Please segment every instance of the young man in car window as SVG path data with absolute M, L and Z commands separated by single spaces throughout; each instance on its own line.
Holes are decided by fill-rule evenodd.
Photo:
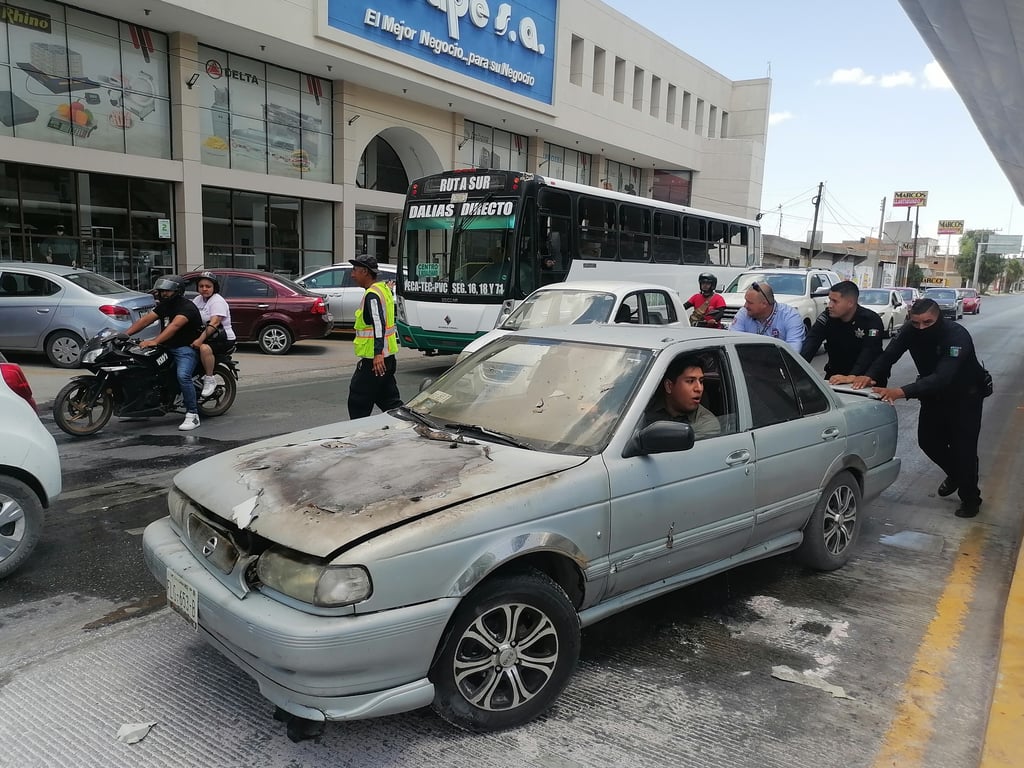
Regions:
M 690 424 L 697 439 L 717 436 L 722 432 L 719 422 L 712 412 L 701 404 L 704 391 L 704 363 L 698 355 L 680 355 L 669 364 L 661 384 L 661 390 L 644 416 L 643 427 L 658 421 L 672 421 Z

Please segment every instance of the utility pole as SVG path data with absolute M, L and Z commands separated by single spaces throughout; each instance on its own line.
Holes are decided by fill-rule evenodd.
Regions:
M 918 226 L 920 206 L 915 206 L 915 219 L 913 241 L 913 251 L 911 257 L 910 266 L 914 266 L 916 262 L 918 244 L 919 226 Z M 908 211 L 908 221 L 909 219 L 909 209 Z M 908 275 L 909 273 L 909 266 L 908 268 Z
M 783 218 L 782 209 L 782 204 L 778 204 L 778 214 L 779 218 L 778 227 L 778 235 L 781 239 L 782 220 Z
M 816 230 L 824 182 L 819 182 L 818 193 L 812 200 L 814 207 L 814 214 L 808 251 L 808 258 L 806 266 L 811 267 L 813 261 Z
M 883 197 L 881 201 L 880 210 L 880 222 L 878 232 L 878 249 L 876 263 L 876 269 L 878 273 L 879 285 L 884 282 L 880 266 L 882 255 L 883 232 L 885 213 L 887 198 Z

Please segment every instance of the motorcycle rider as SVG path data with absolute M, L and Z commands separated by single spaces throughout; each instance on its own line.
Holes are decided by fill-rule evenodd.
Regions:
M 215 355 L 224 353 L 235 344 L 236 336 L 232 328 L 229 305 L 220 293 L 220 281 L 214 273 L 205 270 L 199 277 L 196 285 L 199 294 L 192 300 L 199 310 L 205 326 L 201 334 L 192 344 L 199 352 L 204 371 L 202 397 L 209 397 L 216 389 L 216 380 L 213 374 L 215 366 Z
M 691 325 L 704 327 L 721 328 L 720 320 L 724 313 L 726 307 L 726 303 L 723 297 L 715 291 L 717 284 L 717 278 L 713 273 L 703 272 L 698 277 L 699 292 L 690 297 L 684 304 L 684 308 L 693 310 L 690 319 Z
M 152 291 L 157 299 L 157 307 L 134 323 L 126 332 L 129 337 L 159 320 L 162 330 L 155 338 L 142 341 L 139 345 L 144 348 L 163 345 L 175 359 L 177 379 L 186 411 L 185 419 L 178 429 L 184 431 L 193 430 L 199 426 L 198 403 L 192 377 L 197 361 L 197 352 L 191 345 L 199 337 L 203 330 L 202 318 L 196 305 L 184 297 L 185 282 L 179 276 L 169 275 L 157 279 Z

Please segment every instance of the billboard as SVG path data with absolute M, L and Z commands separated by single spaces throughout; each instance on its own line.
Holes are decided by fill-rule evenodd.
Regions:
M 964 220 L 939 220 L 937 234 L 942 235 L 954 235 L 952 234 L 962 235 L 964 228 Z
M 548 104 L 553 102 L 554 57 L 556 46 L 557 0 L 518 0 L 514 6 L 508 3 L 495 4 L 493 11 L 488 3 L 463 0 L 380 0 L 372 5 L 351 0 L 328 0 L 327 24 L 333 28 L 514 93 Z
M 927 203 L 928 191 L 898 191 L 894 193 L 893 202 L 893 207 L 925 207 Z
M 1015 254 L 1021 252 L 1022 242 L 1022 235 L 1001 235 L 989 234 L 986 241 L 982 246 L 987 254 Z

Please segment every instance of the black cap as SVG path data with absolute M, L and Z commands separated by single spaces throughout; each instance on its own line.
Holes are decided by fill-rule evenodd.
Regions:
M 354 259 L 350 259 L 348 262 L 354 266 L 360 266 L 365 268 L 375 276 L 376 276 L 379 271 L 378 262 L 374 256 L 366 255 L 362 255 Z

